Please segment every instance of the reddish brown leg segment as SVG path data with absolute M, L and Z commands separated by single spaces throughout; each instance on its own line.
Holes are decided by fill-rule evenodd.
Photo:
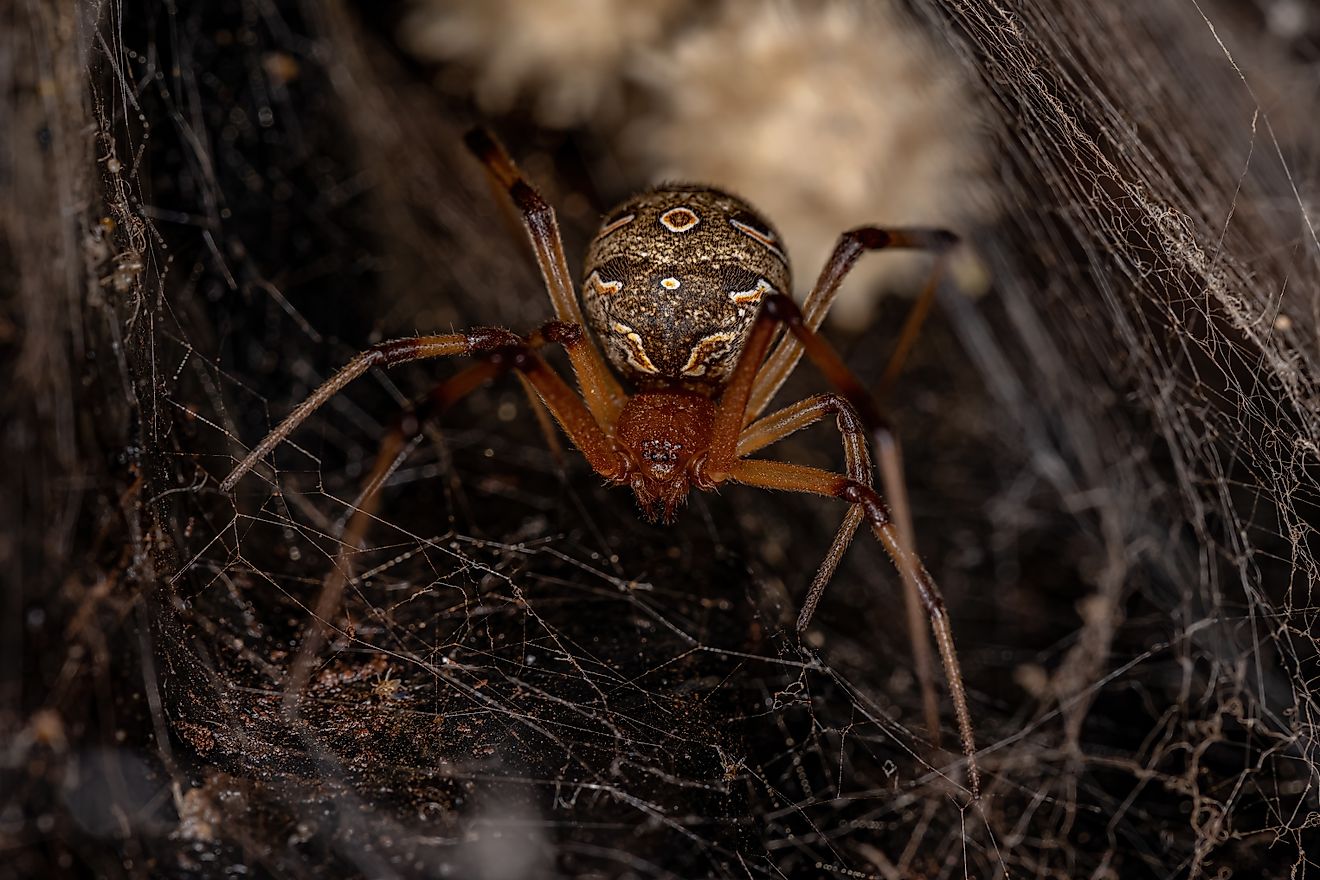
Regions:
M 809 330 L 818 330 L 832 304 L 842 281 L 865 251 L 896 248 L 929 250 L 941 257 L 957 243 L 957 236 L 947 230 L 928 228 L 896 228 L 863 227 L 843 233 L 802 308 L 802 321 Z M 798 338 L 785 336 L 767 361 L 755 385 L 747 415 L 749 421 L 760 415 L 795 367 L 803 352 Z
M 487 338 L 473 344 L 472 353 L 486 358 L 501 368 L 516 370 L 526 378 L 573 445 L 581 451 L 594 470 L 603 477 L 612 478 L 619 473 L 621 461 L 616 452 L 608 428 L 599 423 L 582 399 L 549 365 L 528 341 L 507 330 L 492 329 Z M 558 344 L 571 353 L 585 344 L 585 332 L 580 325 L 552 320 L 536 331 L 547 342 Z
M 723 393 L 715 417 L 708 457 L 701 470 L 701 479 L 710 485 L 721 482 L 738 460 L 738 446 L 744 423 L 747 404 L 760 368 L 772 341 L 780 319 L 768 306 L 762 308 L 753 327 L 741 356 L 731 375 Z
M 467 147 L 483 164 L 494 180 L 507 191 L 521 213 L 558 321 L 585 326 L 564 251 L 554 210 L 523 176 L 503 146 L 484 128 L 476 128 L 464 136 Z M 584 336 L 579 343 L 567 349 L 584 401 L 599 424 L 605 427 L 613 426 L 626 398 L 620 385 L 608 369 L 595 346 Z
M 736 450 L 738 458 L 744 458 L 834 414 L 843 440 L 847 472 L 850 478 L 869 483 L 871 476 L 870 454 L 866 444 L 863 425 L 853 405 L 843 396 L 831 392 L 810 397 L 763 417 L 742 431 Z
M 882 486 L 893 503 L 899 539 L 910 554 L 915 555 L 915 542 L 901 463 L 901 449 L 896 435 L 890 428 L 880 407 L 826 339 L 810 327 L 794 302 L 786 296 L 778 295 L 766 301 L 766 310 L 781 321 L 809 359 L 821 372 L 827 380 L 842 392 L 872 432 L 881 467 Z M 938 704 L 934 684 L 934 660 L 923 622 L 916 583 L 905 577 L 904 595 L 915 669 L 925 708 L 928 727 L 935 742 L 939 743 Z
M 221 492 L 231 491 L 241 478 L 285 439 L 305 420 L 331 398 L 351 382 L 375 366 L 387 367 L 406 362 L 465 354 L 469 353 L 471 333 L 430 336 L 396 340 L 375 345 L 358 355 L 298 406 L 240 462 L 220 484 Z
M 617 473 L 619 464 L 608 435 L 577 395 L 549 366 L 526 340 L 503 328 L 476 328 L 465 333 L 397 340 L 376 345 L 356 357 L 289 414 L 221 483 L 221 491 L 229 491 L 262 458 L 268 454 L 320 406 L 373 366 L 390 366 L 411 361 L 463 354 L 483 356 L 499 370 L 514 369 L 523 373 L 572 442 L 580 449 L 597 472 L 608 477 Z M 548 341 L 562 345 L 569 351 L 580 350 L 586 333 L 579 325 L 551 321 L 538 331 Z
M 919 560 L 905 549 L 885 504 L 873 489 L 848 477 L 801 465 L 761 460 L 743 460 L 736 464 L 728 478 L 735 481 L 768 489 L 803 492 L 837 498 L 859 507 L 897 568 L 918 585 L 919 596 L 929 618 L 944 666 L 968 768 L 969 787 L 974 797 L 980 799 L 980 778 L 975 756 L 975 741 L 962 677 L 944 601 L 935 583 Z
M 830 382 L 839 389 L 863 421 L 875 434 L 887 490 L 903 504 L 899 511 L 899 535 L 910 555 L 915 553 L 901 472 L 898 443 L 875 401 L 827 341 L 807 325 L 805 318 L 792 299 L 779 293 L 767 298 L 747 345 L 722 398 L 709 457 L 704 470 L 710 479 L 718 483 L 739 458 L 753 448 L 775 442 L 779 419 L 792 423 L 800 416 L 791 407 L 746 428 L 735 437 L 734 426 L 747 422 L 747 408 L 771 364 L 758 368 L 769 347 L 776 324 L 782 323 L 798 346 L 798 353 L 805 352 Z M 915 664 L 932 737 L 938 741 L 938 710 L 933 688 L 933 660 L 920 618 L 916 583 L 904 583 Z M 849 524 L 845 522 L 826 561 L 823 573 L 835 558 Z M 830 279 L 826 271 L 817 289 L 832 291 L 847 266 Z M 813 584 L 811 610 L 824 583 L 818 578 Z M 855 248 L 847 263 L 849 267 L 861 250 Z M 845 235 L 844 244 L 854 240 Z
M 738 446 L 738 456 L 743 458 L 833 414 L 843 442 L 846 472 L 849 478 L 870 488 L 872 481 L 872 466 L 863 426 L 854 408 L 840 395 L 830 393 L 813 396 L 762 418 L 744 430 Z M 796 628 L 800 634 L 806 630 L 824 593 L 864 517 L 860 507 L 854 505 L 846 516 L 815 576 L 800 610 Z M 933 718 L 938 731 L 938 706 Z
M 506 371 L 516 370 L 594 467 L 602 476 L 613 476 L 618 465 L 612 443 L 580 399 L 535 350 L 550 341 L 567 346 L 579 344 L 583 330 L 575 325 L 552 321 L 526 339 L 501 328 L 480 328 L 462 335 L 465 352 L 485 359 L 438 386 L 418 409 L 405 415 L 387 436 L 342 537 L 334 569 L 324 584 L 313 614 L 314 621 L 292 665 L 285 686 L 285 710 L 293 711 L 323 646 L 329 621 L 338 614 L 344 590 L 351 576 L 350 554 L 358 549 L 376 509 L 380 487 L 397 466 L 408 437 L 420 430 L 420 417 L 435 416 L 483 384 Z M 366 370 L 355 366 L 379 348 L 394 352 L 393 358 L 380 361 L 384 366 L 412 359 L 401 353 L 408 347 L 390 342 L 361 355 L 299 406 L 248 458 L 254 462 L 260 450 L 272 448 L 323 402 Z M 229 479 L 235 481 L 247 470 L 241 465 Z
M 439 417 L 464 398 L 493 379 L 513 368 L 509 358 L 487 360 L 471 366 L 438 384 L 423 398 L 399 416 L 383 441 L 371 470 L 352 506 L 354 513 L 344 531 L 343 542 L 349 550 L 359 548 L 368 521 L 376 510 L 380 487 L 401 462 L 400 457 L 410 438 L 419 435 L 428 421 Z M 534 387 L 521 373 L 517 373 L 553 450 L 558 456 L 561 451 L 546 409 Z M 539 349 L 547 343 L 543 328 L 526 337 L 525 344 L 532 349 Z

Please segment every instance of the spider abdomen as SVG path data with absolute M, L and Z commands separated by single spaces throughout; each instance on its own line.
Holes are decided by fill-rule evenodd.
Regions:
M 764 297 L 791 289 L 788 259 L 773 228 L 745 202 L 720 190 L 669 184 L 642 194 L 621 204 L 607 216 L 588 251 L 582 293 L 587 319 L 616 371 L 639 388 L 680 387 L 710 394 L 726 382 L 740 355 Z

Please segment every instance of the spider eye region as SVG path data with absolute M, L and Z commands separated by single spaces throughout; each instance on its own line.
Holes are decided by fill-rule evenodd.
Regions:
M 641 454 L 646 467 L 655 477 L 665 477 L 671 474 L 680 461 L 683 445 L 666 440 L 648 440 L 641 443 Z
M 716 403 L 709 398 L 687 390 L 639 392 L 625 406 L 616 425 L 615 437 L 619 451 L 629 463 L 628 473 L 619 480 L 631 486 L 645 515 L 650 519 L 669 520 L 685 498 L 691 485 L 694 464 L 710 446 Z

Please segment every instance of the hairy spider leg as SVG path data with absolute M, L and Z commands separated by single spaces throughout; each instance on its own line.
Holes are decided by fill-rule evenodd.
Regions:
M 920 605 L 915 583 L 905 575 L 904 594 L 908 632 L 928 731 L 935 746 L 940 747 L 939 705 L 934 680 L 934 660 L 926 633 L 925 613 Z M 914 553 L 915 544 L 902 470 L 901 451 L 895 434 L 883 424 L 871 431 L 882 469 L 882 479 L 904 546 Z M 824 418 L 830 410 L 812 407 L 813 419 L 797 418 L 799 406 L 820 400 L 818 395 L 763 417 L 745 428 L 737 446 L 740 459 Z M 859 508 L 854 508 L 845 520 L 802 606 L 797 625 L 799 632 L 805 631 L 836 568 L 862 517 Z M 853 423 L 848 425 L 841 411 L 837 420 L 844 437 L 848 476 L 853 479 L 871 486 L 870 456 L 866 456 L 864 477 L 854 462 L 855 454 L 850 451 L 857 442 L 854 435 L 864 430 L 857 408 L 848 403 Z M 835 381 L 836 387 L 856 384 L 849 375 L 845 381 Z
M 507 370 L 491 361 L 484 361 L 467 368 L 435 385 L 426 395 L 409 406 L 396 417 L 380 444 L 371 469 L 362 483 L 357 496 L 349 505 L 353 513 L 343 531 L 342 540 L 345 552 L 360 549 L 367 521 L 373 517 L 378 508 L 380 491 L 386 481 L 403 463 L 411 446 L 421 437 L 427 424 L 464 398 Z
M 904 547 L 915 554 L 915 538 L 903 471 L 901 445 L 876 399 L 891 390 L 920 332 L 932 304 L 950 252 L 960 240 L 954 233 L 943 229 L 914 227 L 886 228 L 867 226 L 843 232 L 800 311 L 763 367 L 754 386 L 746 418 L 749 423 L 761 414 L 806 352 L 831 382 L 848 396 L 872 434 L 885 496 L 889 499 Z M 898 341 L 874 395 L 863 386 L 817 332 L 836 297 L 842 281 L 865 251 L 891 249 L 916 249 L 932 251 L 936 259 L 922 291 L 910 309 Z M 934 683 L 934 661 L 915 584 L 904 578 L 904 600 L 910 644 L 928 730 L 937 748 L 940 740 L 938 699 Z
M 864 252 L 873 250 L 906 249 L 928 250 L 936 256 L 936 264 L 929 282 L 915 306 L 907 324 L 915 326 L 904 328 L 904 338 L 915 337 L 929 309 L 929 301 L 933 296 L 948 253 L 958 242 L 957 235 L 946 230 L 931 228 L 884 228 L 866 225 L 843 233 L 801 308 L 802 321 L 809 330 L 817 331 L 835 300 L 841 283 Z M 775 394 L 793 371 L 804 351 L 797 337 L 785 335 L 767 360 L 755 384 L 746 416 L 748 422 L 756 418 L 766 409 Z M 905 357 L 912 343 L 901 342 L 895 354 Z M 885 374 L 898 369 L 892 361 Z
M 467 396 L 512 369 L 511 359 L 504 358 L 483 360 L 438 383 L 425 395 L 413 403 L 397 416 L 381 443 L 371 469 L 361 485 L 358 495 L 350 505 L 353 514 L 342 533 L 343 553 L 360 549 L 369 523 L 378 508 L 381 487 L 402 464 L 416 439 L 420 438 L 429 423 L 441 416 Z M 523 374 L 516 372 L 553 456 L 563 466 L 563 452 L 551 416 L 534 387 Z M 540 328 L 524 338 L 530 348 L 539 350 L 548 342 Z
M 401 339 L 380 343 L 359 354 L 301 403 L 244 458 L 221 483 L 221 491 L 230 491 L 243 476 L 285 439 L 316 410 L 351 382 L 376 365 L 386 367 L 409 362 L 458 355 L 482 356 L 502 369 L 513 369 L 524 375 L 571 441 L 584 455 L 594 470 L 606 477 L 615 476 L 620 466 L 607 430 L 596 419 L 584 402 L 536 351 L 529 341 L 504 328 L 475 328 L 462 333 Z M 538 331 L 548 341 L 560 345 L 571 353 L 585 344 L 585 330 L 579 325 L 552 320 Z
M 620 465 L 609 436 L 576 393 L 535 350 L 547 341 L 569 348 L 580 345 L 585 331 L 578 325 L 553 320 L 527 339 L 503 328 L 477 328 L 464 333 L 388 341 L 369 348 L 320 386 L 237 465 L 221 484 L 227 492 L 266 455 L 324 403 L 373 366 L 392 366 L 413 361 L 465 354 L 483 358 L 485 362 L 453 377 L 442 397 L 462 396 L 502 372 L 514 370 L 528 383 L 571 440 L 597 472 L 608 479 L 618 473 Z M 338 566 L 323 588 L 313 615 L 314 623 L 299 652 L 286 683 L 284 703 L 286 711 L 292 711 L 324 641 L 324 630 L 338 609 L 347 580 L 347 570 Z M 383 449 L 368 480 L 369 494 L 356 517 L 360 526 L 351 522 L 340 546 L 353 549 L 371 516 L 379 486 L 396 464 L 404 436 L 401 430 L 391 449 Z
M 916 546 L 902 463 L 901 445 L 879 405 L 826 339 L 808 326 L 802 313 L 790 298 L 782 296 L 767 306 L 778 315 L 788 332 L 787 336 L 797 341 L 801 350 L 829 382 L 847 398 L 870 431 L 881 470 L 881 484 L 891 503 L 900 541 L 910 554 L 916 555 Z M 928 731 L 936 748 L 940 745 L 939 707 L 935 684 L 934 659 L 926 632 L 925 613 L 922 609 L 915 580 L 904 572 L 904 602 L 910 643 Z M 799 627 L 804 630 L 818 602 L 807 601 Z
M 468 334 L 460 333 L 418 337 L 380 343 L 360 353 L 290 412 L 288 416 L 242 459 L 220 484 L 221 492 L 230 492 L 242 477 L 290 435 L 297 427 L 343 388 L 373 367 L 388 366 L 418 360 L 445 357 L 470 353 L 471 347 Z
M 483 165 L 494 181 L 507 192 L 520 212 L 557 319 L 562 322 L 586 326 L 566 259 L 554 210 L 524 177 L 505 149 L 487 129 L 477 127 L 465 135 L 465 144 Z M 584 400 L 600 426 L 613 426 L 626 400 L 626 395 L 588 335 L 584 334 L 581 344 L 570 347 L 567 352 Z
M 782 324 L 802 345 L 804 352 L 842 393 L 862 422 L 884 424 L 875 402 L 823 337 L 806 327 L 801 313 L 792 299 L 780 294 L 768 297 L 722 399 L 705 471 L 709 480 L 717 484 L 726 479 L 748 482 L 737 475 L 745 462 L 739 454 L 745 436 L 752 435 L 746 445 L 777 439 L 773 421 L 752 423 L 746 431 L 733 431 L 731 426 L 740 425 L 761 365 L 777 327 Z M 979 796 L 979 775 L 975 766 L 973 733 L 963 683 L 942 598 L 936 609 L 927 596 L 939 597 L 938 590 L 887 509 L 866 480 L 858 480 L 852 472 L 844 479 L 870 493 L 877 503 L 869 508 L 855 501 L 865 515 L 877 510 L 884 512 L 882 526 L 872 517 L 872 526 L 902 576 L 906 590 L 914 593 L 932 627 L 942 658 L 975 793 Z M 804 628 L 862 519 L 854 508 L 845 519 L 813 583 L 799 619 L 799 628 Z M 923 690 L 923 700 L 932 737 L 938 746 L 938 708 L 932 683 Z M 845 452 L 857 439 L 844 432 Z M 850 469 L 856 468 L 860 459 L 851 455 Z M 895 482 L 902 485 L 901 470 Z M 915 663 L 921 661 L 914 647 Z M 784 425 L 796 423 L 790 417 Z M 889 455 L 897 453 L 896 443 Z
M 766 489 L 802 492 L 841 499 L 860 509 L 896 567 L 917 582 L 919 596 L 928 616 L 945 670 L 967 764 L 969 788 L 974 799 L 980 799 L 980 778 L 970 713 L 946 607 L 938 588 L 918 558 L 905 549 L 888 509 L 874 489 L 846 476 L 811 467 L 789 463 L 754 459 L 744 459 L 735 463 L 727 477 L 733 481 Z
M 809 397 L 766 416 L 744 429 L 738 441 L 737 456 L 742 459 L 834 414 L 842 440 L 845 458 L 845 470 L 849 478 L 868 487 L 872 486 L 872 462 L 865 438 L 864 427 L 854 407 L 842 395 L 827 393 Z M 797 623 L 798 632 L 803 633 L 864 517 L 862 509 L 854 505 L 847 514 L 815 576 L 800 611 Z M 934 717 L 938 725 L 938 706 Z
M 327 636 L 331 621 L 339 616 L 345 589 L 353 577 L 353 555 L 362 549 L 366 534 L 378 510 L 383 485 L 404 461 L 428 422 L 437 418 L 468 395 L 512 369 L 512 359 L 488 358 L 461 371 L 434 386 L 428 394 L 399 415 L 381 443 L 372 467 L 349 508 L 352 512 L 341 534 L 334 564 L 323 582 L 321 593 L 312 615 L 312 623 L 286 676 L 284 702 L 286 712 L 296 709 L 296 702 L 312 673 Z M 546 409 L 534 387 L 521 372 L 517 374 L 554 448 L 558 450 L 558 441 Z M 547 342 L 539 330 L 526 338 L 528 347 L 539 349 Z

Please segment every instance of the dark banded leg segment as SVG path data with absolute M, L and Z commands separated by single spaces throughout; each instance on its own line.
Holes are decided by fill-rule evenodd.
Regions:
M 373 367 L 388 367 L 413 361 L 460 355 L 483 356 L 500 370 L 515 369 L 524 374 L 553 416 L 598 472 L 607 477 L 615 473 L 618 465 L 606 428 L 599 423 L 580 397 L 549 366 L 528 341 L 504 328 L 475 328 L 463 333 L 395 340 L 373 346 L 355 357 L 300 404 L 241 461 L 219 485 L 226 493 L 263 458 L 282 442 L 304 421 L 342 389 Z M 547 341 L 562 345 L 569 352 L 588 346 L 581 325 L 555 321 L 547 323 L 538 332 Z
M 220 484 L 220 491 L 229 492 L 251 470 L 291 434 L 296 428 L 343 388 L 375 366 L 386 367 L 414 361 L 467 354 L 471 353 L 471 338 L 485 331 L 477 330 L 468 333 L 428 336 L 396 340 L 380 343 L 355 356 L 347 365 L 320 386 L 305 400 L 293 409 L 288 416 L 242 459 Z
M 343 533 L 343 543 L 348 551 L 360 548 L 368 520 L 373 517 L 378 506 L 379 490 L 392 473 L 399 467 L 407 447 L 421 435 L 427 423 L 440 417 L 458 402 L 489 382 L 514 368 L 509 357 L 492 357 L 460 372 L 435 386 L 430 392 L 398 417 L 382 442 L 371 470 L 352 506 L 354 513 Z M 562 449 L 554 433 L 555 427 L 547 410 L 535 388 L 525 376 L 516 372 L 552 451 L 562 464 Z M 544 327 L 525 337 L 524 344 L 532 350 L 540 350 L 547 342 Z
M 912 249 L 931 251 L 937 259 L 931 278 L 913 310 L 903 334 L 904 338 L 914 339 L 927 312 L 947 254 L 958 242 L 957 235 L 946 230 L 931 228 L 883 228 L 868 226 L 844 232 L 801 308 L 803 324 L 813 332 L 819 328 L 835 299 L 841 283 L 864 252 L 873 250 Z M 794 369 L 804 351 L 799 338 L 784 336 L 766 362 L 756 382 L 747 415 L 749 421 L 759 416 Z M 895 353 L 905 357 L 912 341 L 901 343 Z M 898 368 L 891 359 L 891 369 L 896 372 Z
M 884 502 L 871 487 L 845 476 L 810 467 L 788 463 L 751 459 L 745 459 L 736 464 L 729 475 L 729 479 L 748 485 L 774 490 L 802 492 L 841 499 L 859 509 L 897 568 L 918 586 L 919 597 L 929 619 L 944 667 L 967 765 L 969 787 L 974 798 L 980 798 L 980 776 L 975 757 L 975 742 L 965 689 L 955 648 L 951 627 L 943 599 L 935 583 L 917 557 L 906 550 Z
M 399 464 L 409 439 L 421 430 L 422 417 L 435 416 L 488 381 L 510 370 L 515 370 L 587 458 L 595 471 L 608 478 L 616 474 L 619 463 L 611 441 L 578 396 L 536 351 L 549 341 L 566 346 L 579 342 L 583 331 L 576 325 L 551 321 L 526 339 L 502 328 L 479 328 L 464 334 L 466 353 L 484 360 L 439 385 L 418 410 L 405 414 L 385 439 L 340 541 L 334 568 L 323 584 L 308 632 L 305 636 L 285 682 L 284 707 L 291 714 L 318 660 L 332 622 L 339 614 L 345 589 L 352 576 L 351 554 L 359 549 L 378 504 L 380 488 Z M 350 371 L 347 367 L 309 397 L 322 403 L 365 370 Z M 298 425 L 294 413 L 304 419 L 317 407 L 299 408 L 271 435 L 283 439 Z M 396 363 L 408 359 L 399 354 Z M 268 445 L 265 440 L 254 453 Z
M 847 400 L 838 394 L 826 393 L 808 398 L 762 418 L 744 430 L 737 449 L 739 458 L 744 458 L 834 414 L 844 449 L 846 474 L 851 479 L 870 488 L 872 481 L 872 465 L 863 426 L 855 410 Z M 815 576 L 801 607 L 796 626 L 799 635 L 807 629 L 824 593 L 864 517 L 862 509 L 854 505 L 848 512 Z M 938 709 L 936 705 L 935 723 L 938 730 Z
M 525 178 L 502 145 L 485 128 L 476 128 L 464 135 L 465 144 L 497 184 L 507 192 L 520 212 L 557 319 L 562 322 L 585 326 L 565 254 L 554 210 Z M 594 345 L 583 336 L 581 343 L 567 349 L 585 403 L 601 426 L 613 426 L 626 399 L 624 392 Z
M 775 295 L 766 300 L 764 312 L 783 324 L 789 335 L 828 381 L 845 396 L 870 432 L 881 470 L 881 484 L 893 507 L 899 539 L 910 555 L 916 556 L 914 532 L 901 461 L 901 446 L 879 405 L 826 339 L 809 326 L 807 319 L 792 299 L 783 295 Z M 905 576 L 904 583 L 905 606 L 916 677 L 921 693 L 928 728 L 935 743 L 939 744 L 939 708 L 934 682 L 934 661 L 919 601 L 917 585 Z

